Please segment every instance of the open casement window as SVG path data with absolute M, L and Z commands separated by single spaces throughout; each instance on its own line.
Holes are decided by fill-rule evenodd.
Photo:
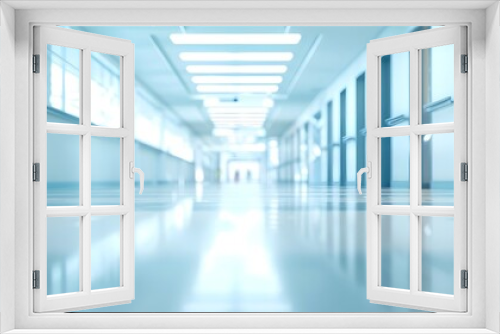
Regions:
M 34 28 L 33 78 L 34 82 L 34 249 L 33 287 L 35 312 L 66 311 L 98 307 L 129 302 L 134 299 L 134 179 L 134 110 L 134 45 L 129 41 L 61 28 L 40 26 Z M 114 71 L 112 76 L 103 77 L 102 66 Z
M 462 279 L 467 273 L 466 249 L 467 245 L 467 174 L 467 160 L 466 115 L 467 94 L 466 27 L 444 27 L 376 40 L 369 43 L 367 49 L 367 268 L 367 297 L 371 302 L 432 311 L 466 311 L 467 290 L 462 286 Z

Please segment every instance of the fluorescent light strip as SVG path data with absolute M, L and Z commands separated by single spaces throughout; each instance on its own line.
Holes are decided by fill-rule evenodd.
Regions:
M 265 119 L 260 119 L 262 120 L 213 120 L 211 121 L 215 124 L 263 124 L 265 121 Z
M 262 125 L 258 126 L 215 126 L 214 124 L 214 128 L 222 129 L 235 130 L 243 129 L 260 130 L 265 128 Z
M 234 136 L 238 133 L 242 133 L 238 131 L 238 132 L 231 128 L 223 127 L 221 128 L 215 127 L 212 132 L 213 135 L 219 137 Z M 249 131 L 244 131 L 243 133 L 258 137 L 263 137 L 266 135 L 266 131 L 262 129 L 254 130 L 256 129 L 252 129 Z
M 196 88 L 198 92 L 203 93 L 276 93 L 279 88 L 277 85 L 240 85 L 242 86 L 234 85 L 198 85 Z
M 179 44 L 183 45 L 190 44 L 211 45 L 209 44 L 222 45 L 257 45 L 261 44 L 286 45 L 294 45 L 299 43 L 301 39 L 301 34 L 295 33 L 278 34 L 274 33 L 242 34 L 233 34 L 211 33 L 200 34 L 178 33 L 174 33 L 169 36 L 173 44 Z
M 283 80 L 282 76 L 195 76 L 191 79 L 193 83 L 200 84 L 280 84 Z
M 263 124 L 225 124 L 227 125 L 221 124 L 214 124 L 214 127 L 219 128 L 237 128 L 248 127 L 259 128 L 263 126 Z
M 210 116 L 217 117 L 266 117 L 267 115 L 267 113 L 224 113 L 220 114 L 216 113 L 209 113 Z
M 224 114 L 211 113 L 210 116 L 211 117 L 219 118 L 224 117 L 243 118 L 247 117 L 258 118 L 267 117 L 268 114 L 266 113 L 254 114 L 256 113 L 222 113 Z
M 235 101 L 231 100 L 227 101 L 220 101 L 218 98 L 210 97 L 204 99 L 203 103 L 205 107 L 209 107 L 232 108 L 239 108 L 239 101 Z M 254 107 L 260 107 L 271 108 L 275 105 L 273 99 L 267 97 L 259 101 L 245 102 L 245 104 Z
M 270 74 L 274 73 L 279 74 L 285 73 L 287 70 L 287 66 L 283 65 L 188 65 L 186 68 L 186 72 L 196 74 L 196 73 L 215 74 L 254 74 L 263 73 Z
M 261 118 L 212 118 L 210 119 L 214 122 L 225 122 L 244 123 L 255 123 L 262 122 L 267 118 L 265 117 Z
M 181 52 L 178 57 L 183 61 L 248 61 L 252 62 L 261 61 L 289 61 L 293 59 L 293 52 Z
M 243 118 L 247 117 L 252 118 L 258 118 L 267 117 L 267 113 L 261 114 L 244 113 L 218 114 L 212 114 L 214 113 L 210 114 L 209 113 L 210 117 L 217 118 L 231 117 L 234 118 Z
M 226 123 L 228 124 L 222 123 L 224 124 L 218 123 L 214 123 L 212 124 L 216 127 L 230 126 L 235 127 L 242 127 L 246 126 L 253 127 L 261 127 L 264 123 L 262 122 L 260 123 Z
M 263 127 L 262 125 L 244 125 L 246 126 L 238 125 L 220 125 L 214 124 L 214 126 L 215 128 L 224 129 L 244 128 L 252 128 L 259 129 Z
M 265 108 L 260 108 L 240 107 L 241 108 L 233 107 L 224 108 L 218 107 L 220 108 L 209 108 L 207 109 L 208 113 L 213 114 L 230 114 L 234 113 L 239 114 L 241 113 L 246 114 L 267 114 L 269 109 Z
M 262 122 L 267 119 L 267 117 L 255 118 L 243 118 L 225 117 L 218 117 L 220 118 L 214 117 L 210 117 L 210 119 L 214 122 Z

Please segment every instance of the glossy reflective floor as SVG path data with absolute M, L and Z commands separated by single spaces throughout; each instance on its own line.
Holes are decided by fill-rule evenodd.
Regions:
M 93 312 L 405 312 L 414 310 L 372 304 L 366 299 L 365 220 L 365 196 L 359 196 L 354 188 L 344 189 L 337 187 L 294 185 L 265 185 L 249 183 L 188 186 L 147 185 L 143 195 L 136 197 L 136 299 L 130 304 L 89 310 Z M 393 260 L 392 270 L 400 278 L 399 270 L 405 271 L 405 261 Z M 103 242 L 97 251 L 102 253 L 108 246 Z

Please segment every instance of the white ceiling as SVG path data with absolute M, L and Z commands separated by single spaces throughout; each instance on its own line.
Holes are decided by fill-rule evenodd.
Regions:
M 185 62 L 180 60 L 178 53 L 188 51 L 222 51 L 226 52 L 257 51 L 287 51 L 295 53 L 291 62 L 252 62 L 244 64 L 285 64 L 290 68 L 283 76 L 283 81 L 279 86 L 279 91 L 272 95 L 276 102 L 265 124 L 268 136 L 278 136 L 289 127 L 306 108 L 316 95 L 333 82 L 336 76 L 357 56 L 363 51 L 367 43 L 378 36 L 385 27 L 285 27 L 281 26 L 265 27 L 149 27 L 95 27 L 77 27 L 85 31 L 131 40 L 135 44 L 136 60 L 136 77 L 159 99 L 166 105 L 198 135 L 204 137 L 211 136 L 213 126 L 203 105 L 202 96 L 196 92 L 196 85 L 191 82 L 191 75 L 186 70 L 187 64 L 209 64 L 209 62 Z M 169 38 L 170 34 L 184 31 L 188 33 L 255 33 L 259 32 L 272 33 L 282 33 L 286 31 L 302 34 L 302 39 L 298 45 L 174 45 Z M 241 98 L 238 94 L 219 95 L 226 99 Z

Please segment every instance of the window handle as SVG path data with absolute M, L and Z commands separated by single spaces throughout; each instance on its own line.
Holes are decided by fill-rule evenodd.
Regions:
M 370 179 L 372 175 L 371 172 L 371 162 L 369 162 L 368 161 L 367 166 L 368 167 L 362 168 L 357 172 L 357 188 L 360 195 L 362 194 L 361 185 L 361 177 L 363 173 L 367 173 L 367 178 Z
M 143 192 L 144 188 L 144 178 L 145 176 L 143 171 L 139 168 L 134 167 L 134 163 L 132 160 L 129 164 L 129 177 L 132 179 L 134 179 L 135 173 L 138 173 L 140 177 L 140 190 L 139 192 L 140 196 Z

